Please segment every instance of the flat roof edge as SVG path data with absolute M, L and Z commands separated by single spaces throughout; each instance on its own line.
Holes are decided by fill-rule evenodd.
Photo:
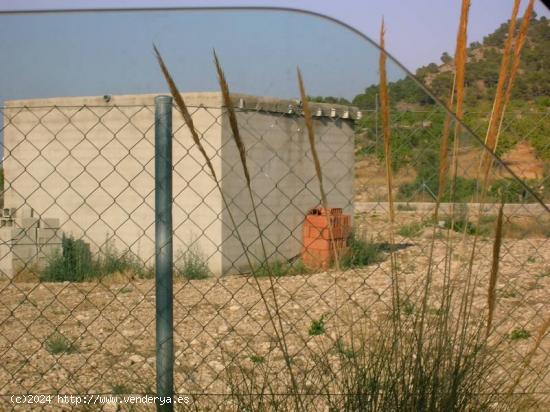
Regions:
M 18 108 L 79 107 L 83 106 L 98 107 L 153 106 L 155 97 L 161 95 L 167 95 L 167 93 L 150 93 L 148 94 L 117 95 L 60 97 L 10 100 L 5 101 L 5 108 Z M 287 114 L 292 115 L 303 115 L 303 108 L 300 100 L 283 99 L 267 96 L 258 96 L 240 93 L 231 93 L 234 107 L 240 110 L 250 110 L 262 112 Z M 362 117 L 361 111 L 356 107 L 337 104 L 309 102 L 310 109 L 313 117 L 326 117 L 346 119 L 358 119 Z M 213 92 L 198 92 L 180 93 L 188 107 L 198 107 L 219 108 L 223 107 L 223 99 L 220 91 Z

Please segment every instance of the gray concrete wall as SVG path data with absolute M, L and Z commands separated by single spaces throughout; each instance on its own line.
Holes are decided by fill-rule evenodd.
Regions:
M 247 161 L 264 241 L 270 261 L 285 261 L 298 255 L 301 250 L 303 220 L 308 210 L 319 205 L 321 197 L 303 116 L 255 112 L 238 112 L 238 119 L 241 135 L 247 149 Z M 316 148 L 322 167 L 324 185 L 329 206 L 342 208 L 353 217 L 354 130 L 352 121 L 322 117 L 313 119 L 316 136 Z M 223 132 L 223 190 L 231 201 L 231 208 L 243 239 L 252 255 L 256 256 L 258 265 L 263 259 L 262 250 L 242 169 L 239 156 L 227 118 L 224 117 Z M 246 259 L 242 252 L 242 245 L 232 233 L 228 211 L 224 210 L 223 243 L 224 257 L 223 266 L 224 272 L 249 270 Z

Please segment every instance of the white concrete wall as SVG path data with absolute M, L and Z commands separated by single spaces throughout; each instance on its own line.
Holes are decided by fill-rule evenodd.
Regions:
M 59 217 L 61 229 L 66 233 L 90 242 L 93 250 L 98 250 L 109 238 L 119 251 L 130 249 L 148 264 L 154 263 L 154 95 L 114 96 L 108 104 L 101 97 L 83 98 L 60 98 L 8 102 L 4 122 L 5 207 L 22 208 L 28 205 L 39 218 Z M 203 168 L 203 161 L 178 113 L 174 110 L 173 119 L 174 140 L 173 145 L 174 176 L 173 181 L 174 205 L 173 212 L 174 234 L 174 251 L 176 255 L 192 241 L 198 241 L 198 247 L 208 259 L 212 271 L 219 273 L 221 269 L 221 260 L 219 252 L 221 222 L 218 218 L 220 197 L 210 176 Z M 200 94 L 200 102 L 196 101 L 196 94 L 185 95 L 189 105 L 204 104 L 213 108 L 196 110 L 193 119 L 216 169 L 221 168 L 221 158 L 216 155 L 221 140 L 221 129 L 215 118 L 220 116 L 219 94 Z M 204 199 L 208 207 L 200 205 Z

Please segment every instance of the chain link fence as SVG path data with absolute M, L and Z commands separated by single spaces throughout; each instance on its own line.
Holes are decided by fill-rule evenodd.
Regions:
M 433 291 L 426 304 L 429 317 L 443 311 L 436 299 L 449 283 L 472 294 L 468 309 L 472 326 L 485 315 L 499 202 L 505 201 L 492 339 L 496 349 L 488 354 L 493 361 L 495 394 L 505 395 L 502 383 L 521 378 L 513 393 L 525 408 L 546 408 L 550 402 L 549 343 L 543 323 L 548 314 L 550 217 L 541 199 L 548 199 L 548 173 L 530 170 L 526 188 L 510 172 L 522 177 L 521 165 L 495 161 L 486 197 L 480 197 L 479 164 L 484 148 L 465 130 L 450 151 L 454 167 L 452 190 L 446 191 L 436 222 L 433 218 L 438 190 L 439 141 L 445 113 L 440 109 L 424 112 L 395 111 L 392 115 L 395 222 L 389 222 L 383 144 L 378 132 L 378 113 L 328 104 L 315 104 L 312 109 L 316 140 L 329 207 L 350 218 L 338 235 L 344 246 L 332 253 L 322 232 L 307 239 L 306 224 L 311 216 L 330 218 L 319 208 L 321 196 L 300 102 L 234 95 L 238 123 L 244 142 L 255 208 L 251 204 L 237 148 L 219 92 L 185 95 L 196 128 L 218 178 L 214 180 L 178 111 L 173 109 L 172 143 L 173 285 L 173 392 L 188 398 L 175 408 L 199 410 L 314 410 L 364 410 L 355 401 L 372 402 L 372 394 L 383 389 L 367 379 L 362 387 L 347 374 L 367 352 L 364 343 L 385 335 L 392 318 L 396 278 L 402 286 L 399 315 L 414 320 L 421 309 L 418 299 L 427 275 L 433 277 Z M 12 403 L 12 395 L 86 395 L 90 408 L 103 409 L 109 396 L 155 395 L 156 355 L 155 334 L 155 192 L 154 95 L 11 101 L 3 108 L 3 159 L 4 183 L 0 253 L 0 393 L 4 408 L 26 409 Z M 534 131 L 547 121 L 548 112 L 531 124 Z M 505 125 L 513 134 L 514 122 Z

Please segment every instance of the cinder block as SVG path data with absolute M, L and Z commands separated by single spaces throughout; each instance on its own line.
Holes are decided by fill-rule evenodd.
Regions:
M 11 240 L 10 240 L 12 245 L 23 244 L 31 244 L 35 243 L 35 238 L 31 235 L 32 236 L 27 236 L 26 231 L 22 229 L 14 229 L 12 232 L 11 236 Z
M 15 212 L 17 217 L 22 219 L 25 218 L 33 217 L 34 213 L 33 209 L 31 207 L 27 205 L 24 205 L 20 207 Z
M 35 227 L 27 228 L 13 227 L 11 233 L 11 239 L 14 244 L 35 244 L 36 242 L 37 231 Z
M 14 220 L 10 218 L 1 218 L 0 221 L 0 227 L 9 227 L 13 226 L 14 222 Z
M 24 229 L 36 227 L 38 227 L 38 225 L 39 219 L 35 217 L 22 217 L 17 219 L 17 222 L 18 226 Z
M 51 243 L 61 243 L 61 237 L 58 229 L 43 228 L 39 228 L 37 231 L 37 243 L 41 245 Z
M 12 236 L 12 227 L 0 227 L 0 244 L 11 244 Z
M 28 245 L 16 244 L 12 246 L 13 254 L 16 258 L 25 262 L 28 262 L 33 259 L 37 252 L 36 246 L 30 244 Z
M 60 228 L 59 219 L 55 218 L 43 218 L 42 220 L 41 218 L 39 225 L 41 228 L 50 229 L 56 229 Z

